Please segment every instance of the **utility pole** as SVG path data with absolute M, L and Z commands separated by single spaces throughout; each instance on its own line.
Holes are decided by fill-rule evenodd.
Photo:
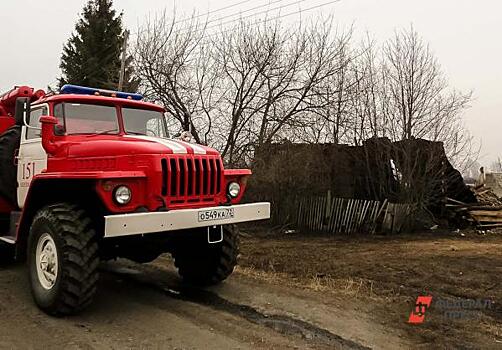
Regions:
M 125 65 L 127 54 L 127 47 L 129 35 L 129 30 L 125 30 L 124 33 L 124 40 L 122 50 L 121 65 L 119 79 L 118 91 L 122 91 L 123 87 L 125 71 Z

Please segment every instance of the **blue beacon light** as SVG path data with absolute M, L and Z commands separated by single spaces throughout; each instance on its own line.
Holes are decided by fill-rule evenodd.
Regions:
M 60 90 L 60 94 L 74 94 L 93 95 L 110 96 L 114 96 L 118 98 L 130 99 L 138 101 L 143 99 L 143 96 L 141 94 L 133 93 L 128 93 L 124 92 L 93 88 L 80 86 L 76 85 L 66 84 Z

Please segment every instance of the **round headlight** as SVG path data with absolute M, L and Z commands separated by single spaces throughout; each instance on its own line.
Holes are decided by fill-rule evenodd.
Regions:
M 229 193 L 230 197 L 235 198 L 239 195 L 240 191 L 240 187 L 239 183 L 235 182 L 231 182 L 228 186 L 228 195 Z
M 116 202 L 121 205 L 124 205 L 130 202 L 132 195 L 131 191 L 127 186 L 123 185 L 117 187 L 114 192 L 114 197 Z

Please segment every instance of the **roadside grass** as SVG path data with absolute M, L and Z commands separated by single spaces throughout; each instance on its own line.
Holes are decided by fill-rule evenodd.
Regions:
M 344 279 L 338 278 L 333 278 L 329 276 L 306 276 L 304 277 L 292 276 L 286 273 L 266 271 L 250 266 L 237 266 L 235 270 L 236 272 L 249 277 L 276 284 L 286 285 L 292 287 L 316 291 L 317 292 L 331 292 L 345 295 L 353 297 L 358 297 L 362 296 L 371 298 L 378 299 L 378 295 L 374 293 L 373 288 L 374 281 L 357 278 L 348 278 Z
M 344 297 L 347 302 L 364 307 L 367 312 L 375 317 L 374 321 L 405 330 L 411 338 L 417 340 L 417 348 L 501 348 L 502 340 L 502 290 L 500 280 L 502 269 L 502 234 L 495 232 L 485 235 L 465 231 L 461 234 L 452 232 L 426 232 L 422 234 L 391 236 L 319 236 L 303 234 L 289 235 L 257 234 L 241 237 L 241 255 L 236 272 L 255 279 L 301 290 L 311 291 L 327 301 L 333 296 Z M 485 299 L 493 301 L 492 310 L 477 310 L 474 320 L 447 318 L 437 306 L 428 313 L 427 322 L 419 326 L 407 324 L 407 320 L 418 296 L 423 294 L 450 300 Z

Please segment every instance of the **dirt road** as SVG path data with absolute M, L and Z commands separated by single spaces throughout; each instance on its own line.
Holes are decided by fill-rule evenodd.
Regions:
M 93 306 L 81 315 L 60 319 L 49 317 L 39 311 L 32 302 L 26 277 L 25 267 L 21 265 L 2 267 L 0 271 L 0 329 L 0 348 L 5 349 L 293 349 L 354 349 L 377 348 L 405 348 L 411 346 L 404 338 L 367 319 L 364 314 L 348 307 L 342 301 L 335 298 L 322 299 L 305 291 L 296 290 L 252 279 L 240 273 L 235 274 L 221 286 L 205 290 L 189 290 L 182 288 L 168 258 L 162 258 L 153 264 L 139 265 L 125 261 L 105 264 L 102 268 L 99 292 Z
M 162 257 L 151 264 L 140 265 L 124 260 L 102 265 L 98 296 L 92 307 L 79 316 L 60 319 L 48 317 L 36 308 L 31 299 L 24 265 L 0 267 L 0 349 L 369 349 L 428 349 L 433 348 L 502 349 L 502 319 L 500 277 L 502 265 L 502 235 L 479 236 L 473 233 L 462 236 L 458 233 L 384 237 L 317 237 L 309 235 L 283 236 L 262 236 L 253 233 L 242 239 L 242 255 L 236 272 L 222 285 L 202 290 L 188 289 L 182 286 L 168 256 Z M 445 318 L 438 306 L 438 298 L 453 300 L 487 298 L 493 301 L 488 309 L 474 310 L 470 318 Z M 429 311 L 423 325 L 409 325 L 406 320 L 419 294 L 433 295 L 436 306 Z

